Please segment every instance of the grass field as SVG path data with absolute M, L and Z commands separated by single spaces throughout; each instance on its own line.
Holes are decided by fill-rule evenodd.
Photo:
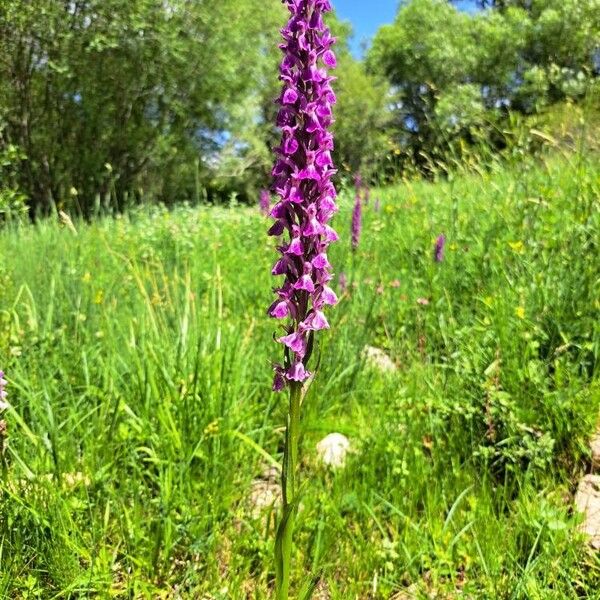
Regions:
M 367 206 L 360 249 L 353 257 L 349 247 L 351 192 L 344 194 L 336 225 L 343 235 L 329 259 L 350 283 L 331 317 L 332 330 L 321 337 L 321 366 L 303 407 L 302 476 L 305 483 L 295 556 L 296 582 L 308 571 L 323 572 L 322 596 L 342 600 L 404 598 L 541 599 L 600 598 L 600 558 L 587 550 L 571 508 L 576 479 L 589 468 L 587 442 L 596 425 L 600 406 L 598 375 L 600 352 L 600 160 L 573 156 L 461 176 L 439 183 L 416 182 L 371 192 L 381 199 L 381 213 Z M 0 232 L 0 364 L 9 379 L 9 452 L 0 491 L 0 594 L 5 598 L 181 598 L 218 599 L 267 598 L 274 579 L 272 563 L 273 515 L 251 506 L 252 482 L 281 454 L 286 400 L 270 392 L 270 360 L 278 358 L 279 346 L 271 342 L 275 324 L 264 316 L 271 299 L 273 244 L 265 235 L 268 221 L 253 208 L 180 208 L 169 213 L 159 208 L 71 228 L 48 222 Z M 318 465 L 315 443 L 333 430 L 349 436 L 354 451 L 344 469 L 334 472 Z M 394 372 L 383 372 L 363 360 L 366 345 L 383 349 L 397 366 Z M 433 241 L 442 232 L 449 238 L 443 263 L 433 262 Z

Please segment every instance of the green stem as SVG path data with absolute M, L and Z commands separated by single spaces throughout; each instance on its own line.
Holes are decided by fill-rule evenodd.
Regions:
M 288 600 L 291 565 L 291 560 L 294 524 L 298 505 L 296 472 L 298 464 L 298 449 L 300 426 L 300 407 L 302 392 L 302 385 L 292 381 L 290 388 L 290 401 L 287 421 L 282 476 L 283 514 L 277 531 L 276 550 L 277 575 L 276 590 L 276 600 Z

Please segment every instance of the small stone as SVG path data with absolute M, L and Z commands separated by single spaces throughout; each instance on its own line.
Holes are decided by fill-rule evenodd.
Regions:
M 339 468 L 344 466 L 347 454 L 350 450 L 350 443 L 348 438 L 342 434 L 338 433 L 331 433 L 321 440 L 316 447 L 319 458 L 324 464 L 333 468 Z
M 272 464 L 270 465 L 265 465 L 260 475 L 260 479 L 273 482 L 279 484 L 281 477 L 281 468 Z
M 592 458 L 592 469 L 595 473 L 595 471 L 600 471 L 600 430 L 592 439 L 590 443 Z
M 366 346 L 363 351 L 363 357 L 368 365 L 383 372 L 393 372 L 397 370 L 397 366 L 387 354 L 381 349 L 371 346 Z
M 584 515 L 584 519 L 579 529 L 590 538 L 590 546 L 596 550 L 600 550 L 600 475 L 587 475 L 580 481 L 575 499 L 575 504 L 578 511 Z
M 261 480 L 254 480 L 252 483 L 250 497 L 251 513 L 254 518 L 259 518 L 262 512 L 267 509 L 270 509 L 276 506 L 280 503 L 280 486 L 272 482 Z
M 314 590 L 313 597 L 312 595 L 313 600 L 331 600 L 331 594 L 328 586 L 325 581 L 321 580 L 317 585 L 316 589 Z
M 265 467 L 260 477 L 252 481 L 249 498 L 250 511 L 253 518 L 258 519 L 264 511 L 273 509 L 281 505 L 280 470 L 273 466 Z
M 417 600 L 418 596 L 418 591 L 417 586 L 414 584 L 410 586 L 410 587 L 398 592 L 391 597 L 391 600 Z

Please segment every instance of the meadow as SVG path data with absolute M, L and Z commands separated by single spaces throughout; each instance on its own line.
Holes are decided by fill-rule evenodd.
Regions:
M 331 330 L 321 337 L 319 369 L 304 402 L 301 475 L 304 485 L 295 553 L 295 583 L 308 572 L 322 573 L 318 597 L 343 600 L 409 598 L 532 599 L 600 598 L 600 560 L 579 532 L 571 498 L 579 477 L 589 469 L 588 440 L 597 425 L 600 406 L 598 371 L 600 352 L 600 159 L 575 153 L 493 166 L 479 172 L 458 172 L 441 181 L 407 181 L 398 186 L 372 190 L 358 252 L 351 253 L 349 236 L 352 190 L 344 190 L 335 224 L 343 239 L 332 247 L 330 261 L 348 283 L 331 315 Z M 273 584 L 273 509 L 254 507 L 252 490 L 281 457 L 287 399 L 271 392 L 271 367 L 281 350 L 271 339 L 277 325 L 264 314 L 271 300 L 273 243 L 265 234 L 269 221 L 255 208 L 233 205 L 144 209 L 67 226 L 49 218 L 34 225 L 8 225 L 0 234 L 0 363 L 9 381 L 8 448 L 0 489 L 0 594 L 5 598 L 197 598 L 207 600 L 267 598 Z M 348 435 L 353 449 L 344 468 L 333 470 L 318 463 L 315 444 L 331 431 Z M 385 371 L 364 357 L 367 345 L 384 351 L 395 366 Z M 442 232 L 448 237 L 444 261 L 433 261 L 433 244 Z

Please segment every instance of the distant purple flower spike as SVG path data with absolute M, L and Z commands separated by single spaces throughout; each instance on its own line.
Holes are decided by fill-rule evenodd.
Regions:
M 358 247 L 360 240 L 361 233 L 362 227 L 362 206 L 360 197 L 358 193 L 355 199 L 355 203 L 352 215 L 351 230 L 351 241 L 352 249 L 355 251 Z
M 374 208 L 375 212 L 379 213 L 381 209 L 381 203 L 379 198 L 376 198 L 375 202 L 374 203 Z
M 348 286 L 348 282 L 346 274 L 342 272 L 339 276 L 338 280 L 338 284 L 341 292 L 343 294 L 346 290 Z
M 280 67 L 280 79 L 284 84 L 278 101 L 280 106 L 277 122 L 282 131 L 281 144 L 276 148 L 277 160 L 273 169 L 273 191 L 280 197 L 270 213 L 276 221 L 268 233 L 275 236 L 287 233 L 290 237 L 277 248 L 282 256 L 273 267 L 272 274 L 286 276 L 282 287 L 275 290 L 278 297 L 267 313 L 277 319 L 289 317 L 291 321 L 286 328 L 286 334 L 277 340 L 285 346 L 285 366 L 275 365 L 274 390 L 282 390 L 286 381 L 304 382 L 311 375 L 306 368 L 315 331 L 328 328 L 329 324 L 322 310 L 324 306 L 335 304 L 337 297 L 327 284 L 332 278 L 326 247 L 339 238 L 328 222 L 337 210 L 335 201 L 337 194 L 331 179 L 336 172 L 332 163 L 333 135 L 327 130 L 333 122 L 332 107 L 336 100 L 331 84 L 334 78 L 328 75 L 327 70 L 336 66 L 336 57 L 331 48 L 335 41 L 323 21 L 323 13 L 331 10 L 330 0 L 283 0 L 291 14 L 288 24 L 282 29 L 284 57 Z
M 446 237 L 444 234 L 440 234 L 436 240 L 434 251 L 434 260 L 439 263 L 444 260 L 444 253 L 446 241 Z
M 370 190 L 368 186 L 363 179 L 361 174 L 357 172 L 354 176 L 354 183 L 357 197 L 362 195 L 363 201 L 367 206 L 370 198 Z
M 260 194 L 259 205 L 261 211 L 264 215 L 268 215 L 271 211 L 271 200 L 269 192 L 266 190 L 261 190 Z M 281 232 L 273 235 L 280 235 Z

